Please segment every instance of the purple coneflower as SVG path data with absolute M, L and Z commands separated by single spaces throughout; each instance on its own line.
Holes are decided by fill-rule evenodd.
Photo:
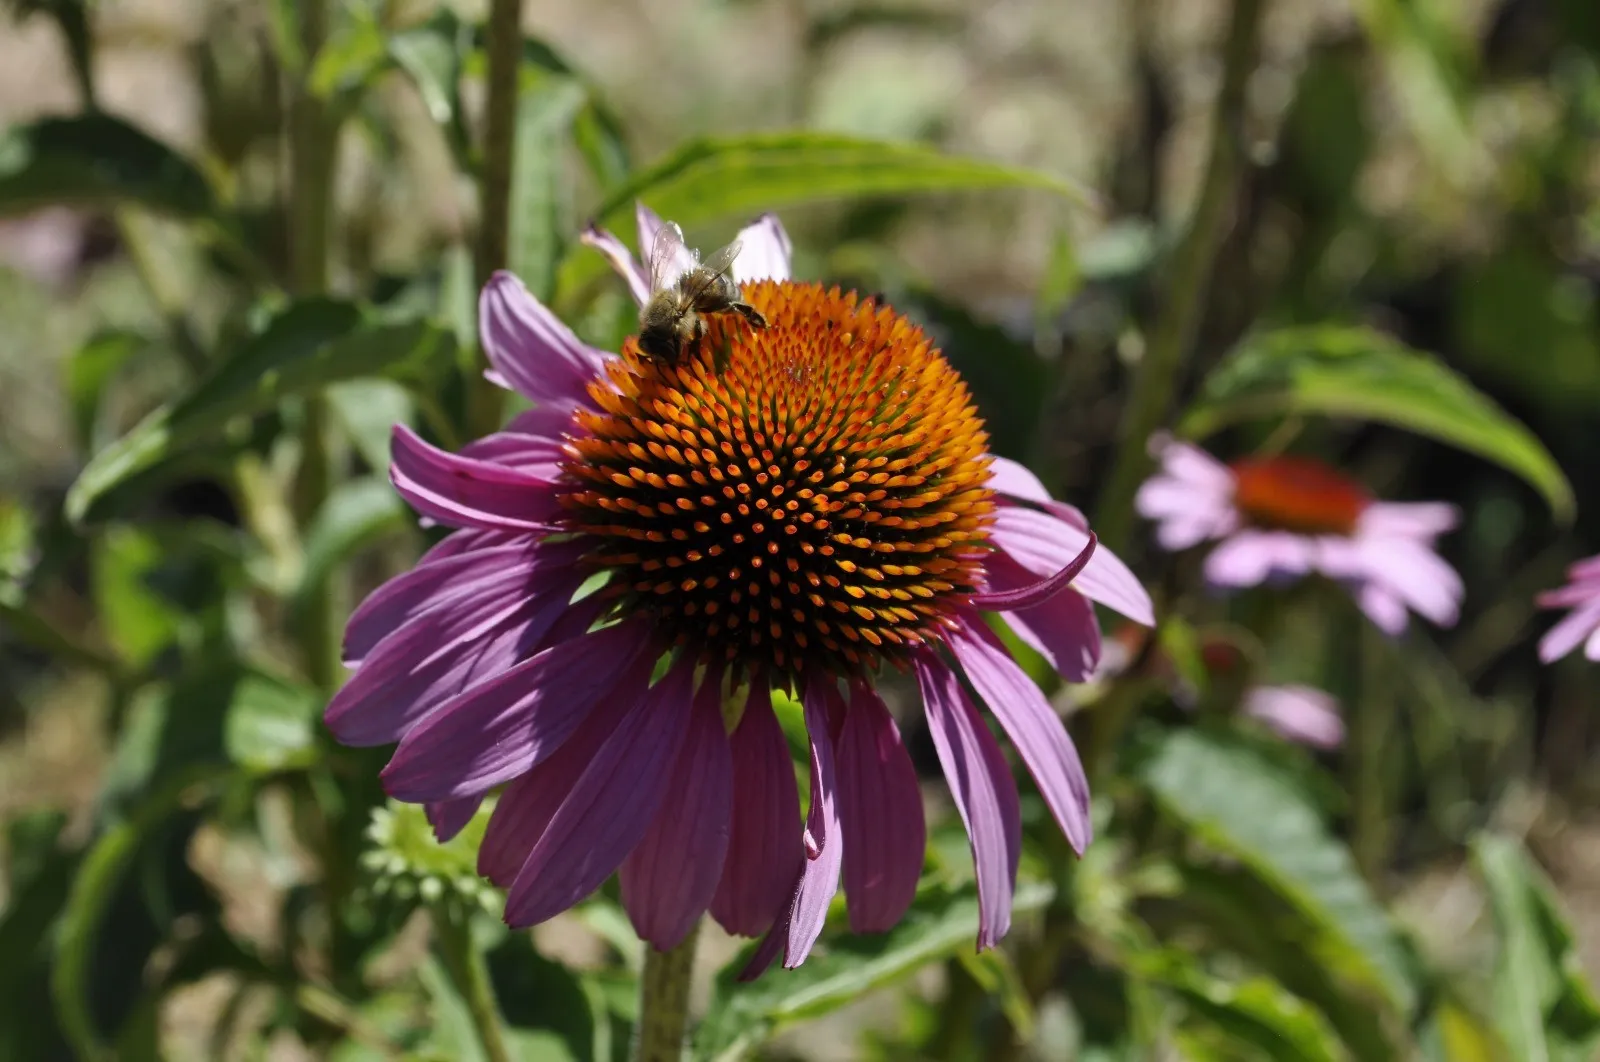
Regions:
M 1572 564 L 1568 570 L 1569 585 L 1538 595 L 1538 605 L 1547 608 L 1569 608 L 1573 610 L 1546 633 L 1539 643 L 1539 656 L 1544 662 L 1549 663 L 1566 656 L 1582 642 L 1585 655 L 1590 661 L 1600 661 L 1600 555 Z
M 1384 632 L 1396 635 L 1406 628 L 1408 608 L 1438 625 L 1455 623 L 1463 590 L 1461 578 L 1432 548 L 1437 536 L 1455 527 L 1458 512 L 1448 503 L 1387 503 L 1374 501 L 1358 483 L 1316 460 L 1288 455 L 1223 464 L 1196 447 L 1163 437 L 1152 444 L 1162 467 L 1141 488 L 1135 503 L 1140 514 L 1157 522 L 1156 538 L 1164 549 L 1176 551 L 1210 540 L 1221 540 L 1205 559 L 1205 579 L 1217 588 L 1239 588 L 1320 573 L 1349 587 L 1365 614 Z
M 734 277 L 770 324 L 758 332 L 730 313 L 711 316 L 709 335 L 674 365 L 643 357 L 630 337 L 619 357 L 587 347 L 509 273 L 495 274 L 480 297 L 481 340 L 497 378 L 537 404 L 502 430 L 451 455 L 396 427 L 391 480 L 417 512 L 455 530 L 408 572 L 377 589 L 351 617 L 344 648 L 355 675 L 327 709 L 327 724 L 350 745 L 399 744 L 382 778 L 394 798 L 425 804 L 441 836 L 460 828 L 489 791 L 503 786 L 480 851 L 479 871 L 508 890 L 505 919 L 516 927 L 542 922 L 580 901 L 620 868 L 621 899 L 640 937 L 661 950 L 678 944 L 707 909 L 730 933 L 768 936 L 754 973 L 782 946 L 787 966 L 800 964 L 817 938 L 842 874 L 853 930 L 888 930 L 911 904 L 923 861 L 925 828 L 915 771 L 873 678 L 885 666 L 916 675 L 939 758 L 972 842 L 981 907 L 980 947 L 1006 932 L 1021 847 L 1017 790 L 1003 753 L 977 710 L 985 702 L 1010 738 L 1061 828 L 1078 851 L 1090 841 L 1087 780 L 1063 723 L 992 632 L 982 612 L 996 612 L 1070 680 L 1086 677 L 1101 648 L 1091 599 L 1150 624 L 1151 600 L 1126 566 L 1096 544 L 1081 513 L 1053 499 L 1024 467 L 993 456 L 966 387 L 916 324 L 873 300 L 790 278 L 788 238 L 772 215 L 746 227 Z M 772 687 L 799 690 L 810 741 L 810 808 L 802 824 L 795 775 L 769 696 Z M 593 230 L 584 237 L 619 266 L 637 298 L 649 295 L 643 273 L 615 237 Z M 662 222 L 641 206 L 639 236 L 646 259 Z M 577 594 L 596 575 L 602 588 Z

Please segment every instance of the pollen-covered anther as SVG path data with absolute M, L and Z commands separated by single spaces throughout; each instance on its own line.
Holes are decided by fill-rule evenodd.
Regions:
M 909 648 L 936 640 L 977 586 L 994 506 L 988 480 L 987 437 L 964 384 L 918 327 L 885 306 L 815 284 L 765 281 L 744 286 L 744 297 L 765 315 L 769 326 L 758 332 L 732 313 L 708 317 L 709 333 L 674 365 L 640 356 L 632 338 L 591 391 L 599 411 L 579 411 L 563 468 L 572 488 L 563 494 L 566 528 L 595 540 L 589 562 L 611 572 L 619 609 L 647 612 L 666 638 L 711 659 L 794 678 L 815 664 L 840 672 L 902 662 Z

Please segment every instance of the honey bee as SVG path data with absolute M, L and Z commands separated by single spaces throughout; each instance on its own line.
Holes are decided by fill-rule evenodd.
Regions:
M 643 354 L 671 365 L 681 358 L 687 346 L 701 339 L 707 333 L 706 315 L 733 311 L 755 328 L 765 328 L 768 322 L 760 312 L 742 300 L 740 290 L 728 273 L 742 246 L 738 239 L 712 254 L 702 263 L 695 252 L 685 247 L 681 228 L 670 222 L 659 228 L 649 255 L 649 272 L 652 295 L 640 311 L 638 345 Z

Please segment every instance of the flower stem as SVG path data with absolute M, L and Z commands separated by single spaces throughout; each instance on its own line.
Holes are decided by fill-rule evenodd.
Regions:
M 491 0 L 485 40 L 486 60 L 486 97 L 483 152 L 480 174 L 480 222 L 476 260 L 478 284 L 482 286 L 494 271 L 505 268 L 509 262 L 510 203 L 513 177 L 518 99 L 518 77 L 522 47 L 522 0 Z M 468 434 L 475 438 L 498 429 L 502 413 L 501 391 L 477 372 L 468 381 Z
M 498 1010 L 486 964 L 471 939 L 469 914 L 450 901 L 446 900 L 433 905 L 432 912 L 435 935 L 446 972 L 466 1005 L 488 1062 L 514 1062 L 515 1058 L 505 1038 L 503 1023 Z
M 680 1062 L 687 1027 L 690 984 L 699 930 L 698 922 L 684 940 L 671 950 L 663 952 L 648 947 L 640 983 L 640 1009 L 636 1053 L 636 1062 Z
M 1244 162 L 1243 124 L 1247 85 L 1257 60 L 1259 32 L 1266 0 L 1233 0 L 1223 52 L 1223 81 L 1215 103 L 1208 162 L 1192 218 L 1174 257 L 1161 311 L 1154 324 L 1125 409 L 1112 474 L 1100 500 L 1094 526 L 1104 547 L 1124 549 L 1133 523 L 1132 502 L 1139 485 L 1149 472 L 1148 437 L 1163 423 L 1180 380 L 1180 370 L 1202 319 L 1202 298 L 1210 286 L 1212 270 L 1228 222 L 1238 177 Z

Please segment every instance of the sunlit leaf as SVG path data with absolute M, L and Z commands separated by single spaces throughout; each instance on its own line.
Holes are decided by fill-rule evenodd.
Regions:
M 0 132 L 0 216 L 24 213 L 46 205 L 114 206 L 132 204 L 180 217 L 204 217 L 215 213 L 216 203 L 210 186 L 199 170 L 187 159 L 129 123 L 101 112 L 64 118 L 49 118 Z
M 186 620 L 178 606 L 158 589 L 156 577 L 163 565 L 170 560 L 158 538 L 132 526 L 115 526 L 99 537 L 94 546 L 92 580 L 97 614 L 105 629 L 106 638 L 121 659 L 134 668 L 145 666 L 177 638 Z
M 1317 930 L 1319 939 L 1307 942 L 1316 961 L 1334 964 L 1378 991 L 1403 1013 L 1409 1013 L 1415 996 L 1392 927 L 1356 870 L 1348 849 L 1331 837 L 1319 817 L 1288 775 L 1240 743 L 1219 734 L 1187 729 L 1168 735 L 1142 771 L 1143 778 L 1173 817 L 1187 824 L 1208 845 L 1241 862 L 1300 911 Z
M 1580 961 L 1574 933 L 1561 909 L 1550 881 L 1513 840 L 1484 834 L 1472 842 L 1473 859 L 1487 887 L 1499 934 L 1499 953 L 1494 976 L 1493 1005 L 1498 1029 L 1517 1062 L 1587 1062 L 1600 1050 L 1600 1003 Z
M 748 948 L 719 974 L 708 1013 L 694 1036 L 695 1059 L 734 1059 L 784 1025 L 826 1014 L 854 1002 L 869 991 L 901 979 L 930 962 L 972 949 L 978 926 L 978 903 L 974 889 L 953 892 L 930 890 L 921 894 L 906 917 L 888 934 L 843 936 L 826 940 L 826 948 L 792 971 L 774 969 L 751 983 L 739 984 L 733 979 L 752 950 Z M 1018 913 L 1044 908 L 1055 894 L 1052 886 L 1034 883 L 1019 886 L 1013 910 Z
M 315 726 L 323 700 L 315 691 L 258 673 L 250 673 L 243 676 L 234 687 L 226 709 L 224 740 L 229 759 L 253 771 L 274 771 L 307 759 L 313 747 Z
M 352 304 L 320 299 L 297 303 L 274 318 L 264 330 L 223 361 L 185 396 L 155 411 L 123 437 L 93 457 L 67 494 L 66 513 L 75 522 L 83 520 L 96 498 L 130 476 L 207 439 L 233 418 L 267 412 L 283 399 L 307 393 L 332 382 L 365 376 L 418 374 L 431 359 L 449 357 L 450 335 L 426 321 L 366 326 L 360 311 Z
M 600 224 L 624 237 L 632 237 L 635 200 L 643 201 L 662 216 L 687 227 L 717 218 L 752 216 L 761 211 L 800 203 L 857 197 L 971 189 L 1035 188 L 1082 200 L 1086 194 L 1067 182 L 1047 174 L 947 154 L 916 144 L 883 142 L 821 132 L 784 132 L 692 140 L 658 163 L 639 172 L 609 197 L 597 216 Z M 593 253 L 573 252 L 563 265 L 558 292 L 578 290 L 605 271 L 604 259 Z
M 1330 326 L 1286 329 L 1253 336 L 1232 352 L 1206 379 L 1202 392 L 1181 423 L 1182 433 L 1197 438 L 1244 419 L 1302 414 L 1356 418 L 1386 423 L 1440 440 L 1496 462 L 1525 479 L 1544 495 L 1559 519 L 1570 519 L 1574 506 L 1573 488 L 1542 443 L 1525 427 L 1437 359 L 1375 331 L 1363 328 Z

